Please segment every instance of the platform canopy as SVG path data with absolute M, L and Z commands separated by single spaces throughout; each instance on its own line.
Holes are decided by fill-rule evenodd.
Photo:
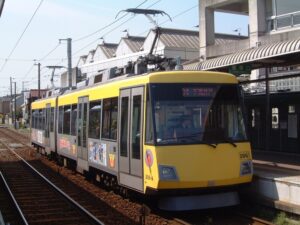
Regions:
M 240 65 L 250 65 L 252 69 L 256 69 L 264 67 L 283 66 L 299 64 L 300 62 L 300 39 L 286 41 L 274 43 L 248 49 L 244 50 L 231 54 L 218 57 L 201 62 L 184 65 L 184 70 L 211 70 L 228 71 L 229 66 Z

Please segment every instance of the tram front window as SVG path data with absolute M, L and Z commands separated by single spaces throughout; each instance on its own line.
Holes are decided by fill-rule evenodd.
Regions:
M 156 143 L 160 145 L 181 144 L 212 143 L 212 144 L 243 141 L 247 139 L 245 129 L 242 112 L 239 101 L 238 93 L 238 89 L 236 85 L 218 85 L 196 84 L 152 84 L 151 91 L 154 116 L 154 121 L 156 136 Z

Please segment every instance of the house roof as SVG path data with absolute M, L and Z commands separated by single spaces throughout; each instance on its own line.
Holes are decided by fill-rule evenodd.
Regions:
M 190 48 L 199 49 L 199 31 L 187 30 L 176 29 L 168 28 L 160 28 L 161 31 L 160 40 L 164 45 L 169 47 Z M 215 45 L 223 44 L 234 41 L 242 39 L 247 38 L 247 37 L 235 35 L 216 33 L 215 34 Z M 154 32 L 154 28 L 150 31 Z
M 199 33 L 198 31 L 184 30 L 176 29 L 164 28 L 160 28 L 161 32 L 160 36 L 160 40 L 165 46 L 172 47 L 177 47 L 194 48 L 198 49 L 199 47 Z
M 142 46 L 145 40 L 145 37 L 135 36 L 128 36 L 124 37 L 120 40 L 124 40 L 125 42 L 128 46 L 132 52 L 136 52 L 140 51 L 140 49 Z
M 87 56 L 88 55 L 84 55 L 80 56 L 80 57 L 77 64 L 78 66 L 81 62 L 83 64 L 86 62 Z
M 100 47 L 107 58 L 112 58 L 114 55 L 116 51 L 118 44 L 114 43 L 104 43 L 97 45 Z
M 38 89 L 31 89 L 30 92 L 30 98 L 34 97 L 38 97 Z M 46 89 L 40 89 L 40 94 L 41 96 L 45 95 L 48 90 Z
M 81 57 L 80 55 L 80 60 L 81 60 L 85 61 L 87 57 L 87 55 L 82 55 Z

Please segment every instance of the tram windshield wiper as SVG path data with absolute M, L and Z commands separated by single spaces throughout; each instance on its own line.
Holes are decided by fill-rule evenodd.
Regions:
M 223 142 L 228 143 L 235 147 L 237 147 L 237 146 L 232 139 L 228 137 L 229 138 L 225 138 L 225 139 L 220 141 L 218 144 Z
M 210 146 L 214 148 L 218 147 L 217 146 L 217 144 L 214 144 L 206 142 L 201 141 L 200 145 L 201 144 L 205 144 Z

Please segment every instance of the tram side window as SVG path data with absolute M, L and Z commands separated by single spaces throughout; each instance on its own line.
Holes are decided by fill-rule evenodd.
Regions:
M 102 128 L 102 138 L 105 138 L 115 140 L 117 139 L 117 120 L 118 102 L 118 98 L 109 98 L 111 99 L 107 99 L 103 100 L 103 109 Z
M 149 92 L 147 95 L 147 100 L 146 123 L 146 143 L 148 144 L 152 144 L 154 143 L 153 130 L 153 124 L 152 109 L 151 104 L 149 98 Z
M 76 136 L 76 126 L 77 122 L 76 124 L 77 120 L 77 105 L 75 104 L 72 105 L 71 120 L 71 134 L 72 136 Z
M 100 125 L 101 113 L 101 101 L 96 101 L 94 102 L 90 102 L 89 107 L 89 138 L 99 139 L 100 137 L 100 131 L 101 123 Z
M 40 114 L 38 109 L 36 112 L 36 120 L 35 118 L 36 122 L 36 129 L 39 129 L 39 120 Z
M 71 108 L 70 106 L 64 106 L 64 110 L 63 125 L 63 134 L 65 134 L 69 135 L 70 133 L 70 118 L 71 120 L 70 116 Z
M 62 132 L 63 130 L 63 115 L 64 113 L 63 106 L 61 106 L 59 107 L 58 120 L 58 133 L 60 134 L 64 133 Z
M 46 109 L 43 109 L 42 112 L 42 125 L 41 130 L 46 130 Z
M 41 129 L 39 130 L 43 129 L 43 110 L 40 110 L 39 113 L 39 125 L 38 129 Z
M 35 112 L 36 116 L 35 114 L 35 128 L 38 129 L 39 127 L 38 128 L 39 124 L 38 126 L 39 122 L 39 112 L 37 109 Z
M 34 123 L 33 121 L 34 125 L 34 128 L 37 129 L 38 127 L 37 128 L 38 120 L 38 111 L 36 110 L 35 109 L 33 113 L 34 117 L 33 119 Z
M 120 141 L 121 146 L 120 147 L 120 155 L 124 157 L 128 157 L 128 148 L 127 144 L 128 134 L 128 122 L 129 124 L 128 117 L 129 99 L 129 97 L 125 96 L 127 97 L 122 97 L 121 102 L 121 122 Z
M 133 97 L 133 101 L 132 118 L 132 124 L 131 131 L 132 141 L 131 139 L 132 147 L 132 158 L 136 159 L 140 159 L 140 145 L 141 129 L 141 125 L 140 127 L 141 121 L 141 108 L 142 100 L 141 95 L 139 95 Z
M 50 132 L 54 132 L 54 107 L 51 107 L 50 112 Z

